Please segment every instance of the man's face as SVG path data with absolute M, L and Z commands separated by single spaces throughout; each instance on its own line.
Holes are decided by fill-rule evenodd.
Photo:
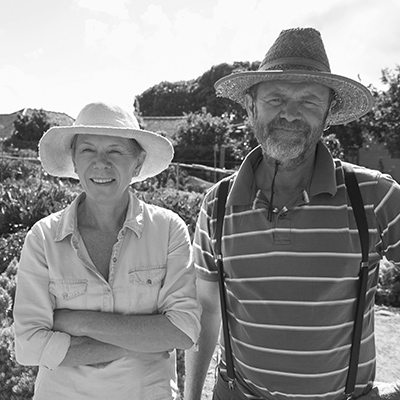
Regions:
M 264 82 L 258 85 L 256 98 L 252 99 L 246 96 L 246 106 L 252 120 L 256 138 L 260 144 L 265 155 L 286 165 L 295 167 L 315 151 L 315 146 L 322 135 L 329 107 L 330 89 L 323 85 L 312 83 L 277 82 Z

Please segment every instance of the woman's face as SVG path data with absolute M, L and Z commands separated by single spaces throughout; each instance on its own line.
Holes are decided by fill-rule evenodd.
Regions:
M 74 145 L 73 158 L 76 172 L 84 189 L 88 198 L 98 203 L 108 203 L 112 202 L 116 204 L 123 199 L 126 194 L 132 177 L 138 174 L 144 161 L 144 157 L 140 153 L 132 140 L 124 138 L 99 135 L 92 135 L 78 134 Z

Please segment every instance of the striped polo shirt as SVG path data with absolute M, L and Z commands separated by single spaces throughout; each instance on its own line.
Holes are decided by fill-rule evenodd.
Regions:
M 321 141 L 317 146 L 314 174 L 309 186 L 281 210 L 275 210 L 271 223 L 268 217 L 268 202 L 257 190 L 254 174 L 263 157 L 259 146 L 248 155 L 238 172 L 231 177 L 231 189 L 228 197 L 222 237 L 222 247 L 226 282 L 228 317 L 236 372 L 245 392 L 253 394 L 248 398 L 330 400 L 340 396 L 344 391 L 347 376 L 355 312 L 361 256 L 361 249 L 356 223 L 344 181 L 342 162 L 333 158 Z M 370 389 L 375 376 L 376 359 L 374 340 L 374 297 L 377 285 L 379 260 L 384 256 L 395 264 L 400 265 L 400 186 L 388 175 L 354 165 L 367 214 L 370 244 L 369 253 L 370 263 L 365 315 L 356 384 L 356 396 Z M 214 258 L 214 233 L 216 218 L 216 184 L 206 195 L 199 216 L 194 241 L 194 259 L 198 278 L 213 281 L 218 280 Z M 221 337 L 222 359 L 224 364 L 224 345 Z

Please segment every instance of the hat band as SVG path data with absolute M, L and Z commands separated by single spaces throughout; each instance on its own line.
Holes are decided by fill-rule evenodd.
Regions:
M 298 57 L 289 57 L 285 58 L 282 58 L 267 62 L 261 66 L 260 66 L 259 70 L 273 70 L 276 66 L 285 65 L 303 65 L 309 67 L 315 68 L 316 70 L 326 72 L 330 72 L 330 68 L 323 64 L 317 61 L 309 59 Z

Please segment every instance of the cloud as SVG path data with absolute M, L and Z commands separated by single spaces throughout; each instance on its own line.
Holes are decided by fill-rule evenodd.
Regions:
M 90 19 L 85 22 L 85 42 L 88 47 L 94 47 L 100 43 L 106 40 L 108 33 L 108 24 L 94 19 Z
M 118 59 L 123 60 L 129 59 L 134 53 L 136 49 L 144 44 L 144 38 L 140 31 L 138 25 L 133 22 L 123 21 L 114 25 L 108 24 L 98 20 L 90 19 L 85 22 L 85 41 L 88 47 L 92 48 L 95 50 L 104 50 L 104 56 L 111 56 Z
M 141 15 L 141 19 L 147 24 L 156 27 L 156 29 L 160 31 L 169 30 L 172 28 L 172 23 L 164 12 L 162 6 L 150 5 L 145 12 Z
M 100 12 L 105 13 L 123 20 L 129 20 L 129 12 L 127 6 L 129 4 L 129 0 L 111 0 L 113 1 L 107 0 L 76 0 L 77 7 L 85 8 L 95 12 Z
M 26 54 L 27 58 L 28 58 L 32 60 L 36 60 L 40 58 L 44 53 L 44 52 L 43 48 L 38 48 Z

